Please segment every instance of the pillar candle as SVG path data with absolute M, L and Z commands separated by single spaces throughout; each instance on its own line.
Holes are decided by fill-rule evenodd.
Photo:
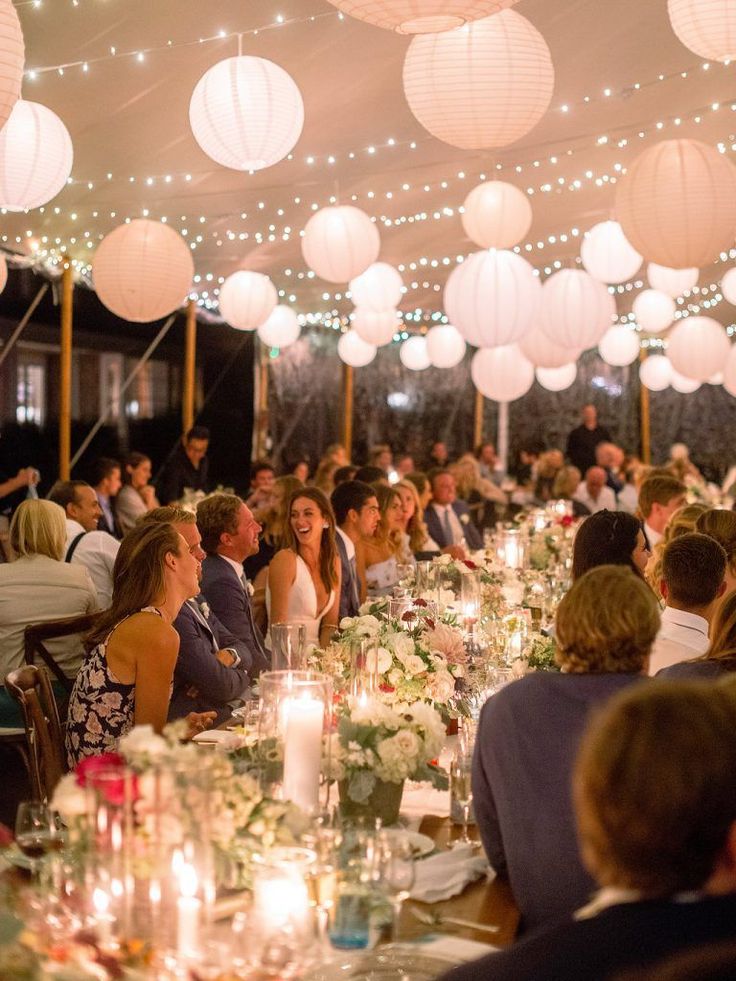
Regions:
M 322 701 L 306 695 L 301 697 L 290 697 L 284 700 L 283 708 L 284 746 L 283 797 L 308 812 L 317 810 L 319 801 L 319 785 L 321 765 L 324 706 Z

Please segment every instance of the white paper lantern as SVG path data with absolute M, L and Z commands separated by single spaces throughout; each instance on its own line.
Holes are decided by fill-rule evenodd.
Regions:
M 582 270 L 562 269 L 545 280 L 542 292 L 542 315 L 538 324 L 554 344 L 571 349 L 584 350 L 595 346 L 611 325 L 616 313 L 615 299 L 605 285 Z
M 455 367 L 463 360 L 466 350 L 466 342 L 458 330 L 451 324 L 433 326 L 426 335 L 427 351 L 432 365 L 437 368 L 446 369 Z
M 278 300 L 277 292 L 269 277 L 261 273 L 253 271 L 239 270 L 229 276 L 220 288 L 219 299 L 220 314 L 229 325 L 240 330 L 255 330 L 265 323 L 276 307 Z
M 577 377 L 577 365 L 574 363 L 570 363 L 556 368 L 543 368 L 537 367 L 535 370 L 535 375 L 538 382 L 542 387 L 549 391 L 555 392 L 562 391 L 570 387 Z
M 15 104 L 20 97 L 24 65 L 24 41 L 18 15 L 11 0 L 0 0 L 0 129 L 5 125 Z
M 726 156 L 704 143 L 689 138 L 661 141 L 639 155 L 619 181 L 616 191 L 616 215 L 630 243 L 649 260 L 672 268 L 701 267 L 712 263 L 721 251 L 731 247 L 736 236 L 736 168 Z
M 71 139 L 65 125 L 56 114 L 41 104 L 20 99 L 15 104 L 8 120 L 0 132 L 0 206 L 14 212 L 37 208 L 52 200 L 64 187 L 70 174 L 73 162 L 73 149 Z
M 300 334 L 300 327 L 296 312 L 290 307 L 283 305 L 277 305 L 266 321 L 257 328 L 258 335 L 264 344 L 281 349 L 286 348 L 297 340 Z
M 449 319 L 469 343 L 479 347 L 492 347 L 510 344 L 520 339 L 530 330 L 538 311 L 541 289 L 539 280 L 530 264 L 515 253 L 504 250 L 476 252 L 452 271 L 445 285 L 444 304 Z
M 723 276 L 721 283 L 721 291 L 727 302 L 736 305 L 736 267 L 731 267 Z
M 680 374 L 673 367 L 671 374 L 670 385 L 676 391 L 682 394 L 691 394 L 698 390 L 701 386 L 701 382 Z
M 523 355 L 516 344 L 478 350 L 471 360 L 471 377 L 475 386 L 485 397 L 500 402 L 512 401 L 524 395 L 532 386 L 534 379 L 534 367 Z
M 289 74 L 273 62 L 259 57 L 239 56 L 223 60 L 208 70 L 197 83 L 190 100 L 189 115 L 191 129 L 198 144 L 207 155 L 221 165 L 239 171 L 256 171 L 274 165 L 291 151 L 299 138 L 304 123 L 304 107 L 299 89 Z
M 649 263 L 647 269 L 647 277 L 650 285 L 653 289 L 664 293 L 673 298 L 677 298 L 697 284 L 699 276 L 699 269 L 694 267 L 682 269 L 674 269 L 654 263 Z
M 365 310 L 379 313 L 395 309 L 401 300 L 403 285 L 402 277 L 394 267 L 386 263 L 376 262 L 371 265 L 362 273 L 350 281 L 349 288 L 354 306 Z
M 582 352 L 580 348 L 565 348 L 555 343 L 538 323 L 519 341 L 519 346 L 523 354 L 534 366 L 549 369 L 559 368 L 576 361 Z
M 513 5 L 518 0 L 328 0 L 336 7 L 346 14 L 373 25 L 402 34 L 418 34 L 448 31 L 461 26 L 467 22 L 493 14 L 502 9 Z
M 736 56 L 736 6 L 732 0 L 668 0 L 668 11 L 672 28 L 683 45 L 702 58 L 720 61 L 733 60 Z
M 605 333 L 598 343 L 599 353 L 603 361 L 612 366 L 624 366 L 629 365 L 635 361 L 639 354 L 640 346 L 639 337 L 635 331 L 625 326 L 613 326 Z
M 376 356 L 377 348 L 373 345 L 367 343 L 360 338 L 355 331 L 349 330 L 340 336 L 337 347 L 339 357 L 344 363 L 353 367 L 363 367 L 372 362 Z
M 668 358 L 662 355 L 650 355 L 640 364 L 639 373 L 640 382 L 651 391 L 661 391 L 667 388 L 670 384 L 672 373 L 672 368 Z
M 380 249 L 380 237 L 377 227 L 364 212 L 357 208 L 343 205 L 326 207 L 319 210 L 307 222 L 301 242 L 302 253 L 307 264 L 319 277 L 330 282 L 348 282 L 363 273 L 377 259 Z
M 402 344 L 399 353 L 402 364 L 407 368 L 411 370 L 418 371 L 424 370 L 432 364 L 427 349 L 426 337 L 417 335 L 411 337 Z
M 509 249 L 518 243 L 527 235 L 532 223 L 532 209 L 527 196 L 515 186 L 501 181 L 489 181 L 479 185 L 472 190 L 465 199 L 461 221 L 466 234 L 472 241 L 483 248 Z
M 402 328 L 402 322 L 396 310 L 392 309 L 381 312 L 376 312 L 361 308 L 354 310 L 351 320 L 351 327 L 358 335 L 364 341 L 375 346 L 382 346 L 391 342 L 395 334 Z
M 130 222 L 119 226 L 107 235 L 96 249 L 92 264 L 93 283 L 99 299 L 114 314 L 130 322 L 147 323 L 171 314 L 181 306 L 191 287 L 194 271 L 191 251 L 184 239 L 172 228 L 160 222 L 146 219 L 135 219 Z
M 4 255 L 0 255 L 0 293 L 3 291 L 7 283 L 8 276 L 8 272 L 7 263 Z
M 668 337 L 667 354 L 674 370 L 687 378 L 703 382 L 716 372 L 722 369 L 730 351 L 730 343 L 724 327 L 712 318 L 700 316 L 691 316 L 679 321 Z
M 604 221 L 594 226 L 585 234 L 580 253 L 583 265 L 592 277 L 604 283 L 615 284 L 622 283 L 634 277 L 642 264 L 642 257 L 628 241 L 619 223 L 614 221 Z
M 671 296 L 658 290 L 652 289 L 647 289 L 638 294 L 633 302 L 632 309 L 637 321 L 641 328 L 649 333 L 659 333 L 668 328 L 675 318 L 676 304 Z
M 527 19 L 512 10 L 504 10 L 492 16 L 474 21 L 457 30 L 414 37 L 407 51 L 403 72 L 404 90 L 410 109 L 421 124 L 434 136 L 456 147 L 474 149 L 506 146 L 527 134 L 540 120 L 548 108 L 554 85 L 554 71 L 549 50 L 543 37 Z
M 736 397 L 736 346 L 732 346 L 723 368 L 723 379 L 722 383 L 724 388 L 731 396 Z

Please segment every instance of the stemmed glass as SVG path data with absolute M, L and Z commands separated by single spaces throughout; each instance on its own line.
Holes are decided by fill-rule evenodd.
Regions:
M 459 840 L 464 844 L 472 844 L 468 834 L 469 810 L 473 799 L 471 778 L 472 766 L 472 757 L 465 754 L 458 754 L 452 761 L 450 769 L 451 791 L 452 795 L 462 809 L 463 818 L 462 835 Z
M 55 812 L 42 802 L 33 801 L 19 803 L 15 825 L 15 839 L 20 850 L 29 860 L 33 878 L 37 883 L 41 859 L 49 852 L 59 850 L 63 845 L 63 834 L 57 820 Z
M 415 879 L 414 856 L 411 842 L 406 832 L 389 830 L 381 833 L 379 844 L 380 852 L 379 865 L 380 881 L 387 894 L 392 906 L 392 942 L 397 942 L 399 938 L 399 923 L 403 901 L 408 898 Z

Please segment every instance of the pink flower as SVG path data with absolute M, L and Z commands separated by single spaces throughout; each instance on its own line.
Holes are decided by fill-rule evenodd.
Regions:
M 425 641 L 431 652 L 440 654 L 449 664 L 459 665 L 466 663 L 467 657 L 462 636 L 459 631 L 443 623 L 435 624 L 433 629 L 426 634 Z
M 92 787 L 101 792 L 109 803 L 119 805 L 125 801 L 126 761 L 120 754 L 113 752 L 107 752 L 99 755 L 84 758 L 78 765 L 75 772 L 77 783 L 82 787 Z M 133 777 L 131 782 L 133 799 L 138 798 L 137 778 Z

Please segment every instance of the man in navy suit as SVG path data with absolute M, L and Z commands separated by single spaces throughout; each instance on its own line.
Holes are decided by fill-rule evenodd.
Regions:
M 248 655 L 248 668 L 252 678 L 270 667 L 270 657 L 265 649 L 262 637 L 254 621 L 250 601 L 250 587 L 243 570 L 243 561 L 258 551 L 260 526 L 241 498 L 231 494 L 213 494 L 200 503 L 197 510 L 197 523 L 202 536 L 202 546 L 206 554 L 203 564 L 202 592 L 216 617 L 244 646 Z
M 340 618 L 357 615 L 363 593 L 356 556 L 356 547 L 363 537 L 372 537 L 380 520 L 380 511 L 375 491 L 370 485 L 361 481 L 351 480 L 338 485 L 331 495 L 331 502 L 335 515 L 337 535 L 336 542 L 341 563 L 341 590 L 339 614 Z
M 464 502 L 456 500 L 456 486 L 454 476 L 447 470 L 439 468 L 429 472 L 432 492 L 432 499 L 425 511 L 424 517 L 429 535 L 443 552 L 448 552 L 456 558 L 463 558 L 468 550 L 475 550 L 483 547 L 480 533 L 472 521 L 468 506 Z

